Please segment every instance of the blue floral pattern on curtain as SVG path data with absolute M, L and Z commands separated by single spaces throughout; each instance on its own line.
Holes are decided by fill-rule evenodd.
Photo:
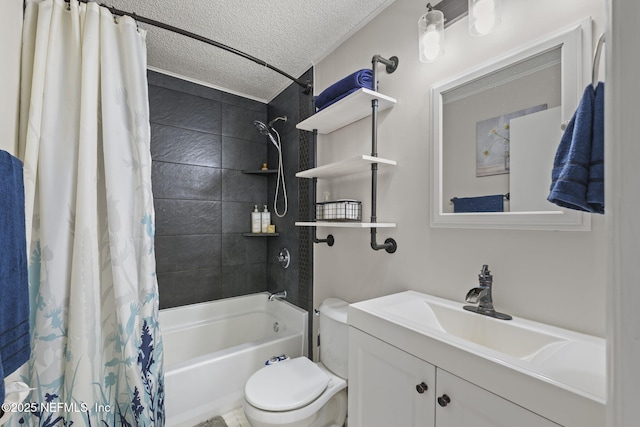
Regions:
M 114 18 L 108 10 L 93 3 L 83 4 L 73 0 L 69 3 L 53 0 L 26 0 L 23 40 L 23 82 L 30 82 L 21 93 L 21 113 L 27 119 L 20 123 L 20 154 L 24 161 L 26 211 L 29 252 L 30 319 L 33 355 L 21 372 L 22 380 L 34 388 L 19 412 L 12 416 L 8 425 L 49 427 L 72 426 L 164 426 L 163 346 L 158 321 L 158 298 L 154 246 L 155 219 L 151 183 L 150 135 L 146 70 L 145 34 L 131 18 Z

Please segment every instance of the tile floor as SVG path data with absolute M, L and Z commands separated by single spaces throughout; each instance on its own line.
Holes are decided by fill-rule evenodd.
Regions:
M 222 416 L 229 427 L 251 427 L 251 426 L 246 418 L 242 408 L 240 407 L 226 414 L 223 414 Z

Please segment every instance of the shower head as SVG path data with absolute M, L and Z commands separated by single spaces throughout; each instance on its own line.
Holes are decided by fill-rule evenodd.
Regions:
M 266 126 L 263 122 L 256 120 L 253 123 L 261 134 L 267 136 L 271 135 L 270 134 L 270 132 L 267 125 Z
M 268 136 L 274 146 L 280 150 L 279 135 L 278 136 L 278 141 L 276 141 L 269 128 L 271 128 L 277 135 L 277 131 L 270 126 L 270 124 L 266 125 L 262 122 L 258 120 L 254 120 L 253 124 L 254 124 L 260 133 L 265 136 Z
M 288 120 L 286 116 L 280 116 L 270 121 L 265 126 L 265 123 L 261 121 L 257 120 L 254 120 L 254 124 L 257 128 L 260 133 L 266 136 L 267 136 L 271 133 L 269 129 L 273 129 L 273 124 L 278 121 L 282 121 L 286 122 Z

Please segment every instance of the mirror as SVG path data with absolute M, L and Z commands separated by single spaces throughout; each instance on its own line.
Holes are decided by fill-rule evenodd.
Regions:
M 554 157 L 562 135 L 561 125 L 570 119 L 576 108 L 590 70 L 583 66 L 583 41 L 586 52 L 590 51 L 591 29 L 590 18 L 580 23 L 473 69 L 463 74 L 433 86 L 431 90 L 431 126 L 432 182 L 431 227 L 444 227 L 558 230 L 590 230 L 590 217 L 580 212 L 562 208 L 547 201 Z

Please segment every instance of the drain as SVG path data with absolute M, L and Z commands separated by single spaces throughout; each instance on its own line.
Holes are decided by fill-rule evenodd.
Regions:
M 280 329 L 279 324 L 278 322 L 274 322 L 273 327 L 274 332 L 277 333 L 279 330 Z

